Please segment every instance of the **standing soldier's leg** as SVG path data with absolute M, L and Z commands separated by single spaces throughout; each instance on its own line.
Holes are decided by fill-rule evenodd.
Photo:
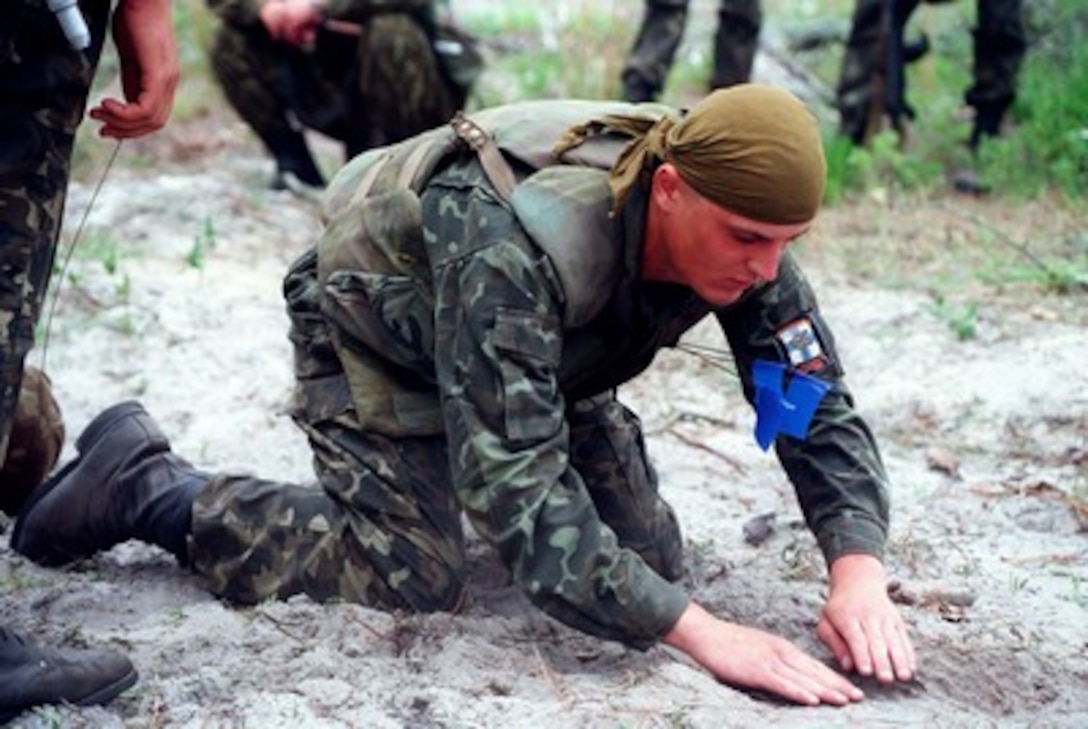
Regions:
M 840 133 L 860 145 L 866 145 L 887 117 L 902 135 L 905 121 L 914 115 L 906 99 L 905 73 L 906 64 L 925 54 L 926 42 L 909 49 L 904 46 L 903 29 L 921 0 L 857 0 L 847 41 L 837 93 L 837 104 L 840 114 Z
M 850 32 L 847 39 L 837 92 L 837 103 L 840 114 L 840 133 L 849 138 L 856 144 L 861 144 L 866 139 L 873 88 L 873 78 L 880 63 L 879 59 L 881 27 L 883 20 L 884 0 L 857 0 L 852 18 Z
M 351 101 L 352 117 L 359 120 L 358 128 L 367 132 L 367 136 L 347 141 L 350 155 L 368 147 L 393 143 L 447 123 L 458 109 L 459 101 L 442 72 L 430 38 L 420 23 L 407 14 L 376 15 L 366 24 L 359 45 L 357 96 Z
M 324 181 L 307 145 L 299 122 L 292 123 L 292 90 L 310 93 L 321 89 L 322 83 L 317 74 L 309 71 L 309 63 L 302 52 L 286 44 L 273 41 L 262 27 L 243 30 L 224 22 L 217 30 L 210 54 L 212 70 L 228 101 L 243 120 L 256 134 L 276 162 L 276 170 L 270 186 L 274 189 L 285 189 L 286 175 L 291 174 L 306 185 L 323 186 Z
M 63 214 L 75 133 L 81 122 L 105 31 L 107 7 L 101 2 L 87 15 L 95 43 L 82 54 L 68 48 L 58 30 L 55 17 L 43 7 L 20 2 L 6 8 L 0 36 L 0 465 L 6 460 L 13 418 L 19 401 L 26 357 L 34 342 L 34 331 L 49 283 Z
M 628 55 L 621 79 L 623 86 L 624 100 L 637 103 L 655 100 L 665 87 L 667 76 L 677 49 L 683 37 L 688 10 L 689 0 L 646 0 L 644 16 L 634 43 Z
M 975 109 L 974 124 L 970 139 L 970 147 L 975 150 L 983 137 L 998 135 L 1003 118 L 1015 99 L 1017 78 L 1027 46 L 1022 14 L 1022 0 L 978 0 L 978 23 L 974 35 L 973 83 L 965 95 L 965 101 Z
M 69 48 L 45 2 L 5 1 L 0 22 L 0 465 L 0 488 L 5 508 L 21 509 L 24 492 L 16 487 L 21 478 L 30 487 L 52 463 L 53 453 L 34 453 L 36 446 L 60 447 L 64 431 L 44 377 L 24 365 L 49 282 L 63 213 L 75 132 L 81 121 L 105 34 L 110 2 L 84 3 L 82 9 L 91 32 L 92 46 L 81 53 Z M 37 705 L 62 703 L 84 705 L 106 703 L 136 682 L 138 676 L 130 661 L 114 651 L 57 649 L 39 645 L 0 624 L 0 725 Z
M 342 599 L 381 608 L 426 611 L 453 609 L 463 601 L 465 569 L 460 515 L 449 479 L 445 440 L 440 436 L 394 439 L 361 429 L 319 305 L 320 289 L 316 281 L 316 256 L 312 252 L 295 263 L 285 282 L 296 355 L 297 392 L 293 416 L 309 436 L 320 486 L 307 487 L 246 477 L 202 474 L 173 453 L 154 421 L 134 403 L 124 403 L 104 412 L 86 430 L 77 445 L 81 457 L 38 491 L 17 522 L 11 543 L 16 550 L 41 563 L 56 563 L 87 556 L 131 537 L 164 547 L 205 577 L 213 594 L 244 604 L 303 593 L 317 600 Z
M 762 21 L 761 4 L 760 0 L 721 0 L 718 13 L 719 18 L 714 45 L 714 71 L 709 84 L 710 89 L 722 88 L 743 83 L 747 83 L 750 79 L 755 56 L 757 52 Z
M 614 394 L 608 393 L 575 403 L 569 409 L 571 464 L 582 477 L 601 518 L 616 534 L 620 544 L 638 553 L 654 570 L 667 579 L 676 581 L 682 574 L 682 542 L 679 526 L 673 510 L 658 492 L 657 475 L 647 455 L 638 418 L 615 399 Z

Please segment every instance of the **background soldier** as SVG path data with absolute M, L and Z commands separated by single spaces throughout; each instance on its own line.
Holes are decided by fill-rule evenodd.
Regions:
M 394 142 L 443 123 L 463 106 L 468 90 L 451 79 L 434 49 L 437 17 L 434 0 L 333 0 L 207 0 L 210 8 L 222 19 L 211 50 L 212 68 L 231 105 L 259 137 L 277 164 L 271 187 L 284 190 L 292 176 L 307 186 L 324 186 L 324 180 L 305 142 L 303 128 L 310 128 L 343 142 L 347 159 L 369 147 Z
M 690 0 L 647 0 L 642 22 L 622 73 L 623 93 L 625 100 L 635 103 L 656 100 L 664 88 L 670 67 L 683 36 Z M 718 12 L 719 20 L 714 42 L 714 66 L 709 85 L 709 89 L 723 88 L 749 81 L 758 44 L 762 20 L 760 0 L 721 0 Z
M 8 513 L 19 511 L 25 494 L 54 464 L 63 440 L 63 425 L 46 377 L 31 368 L 24 381 L 24 365 L 51 275 L 64 205 L 75 132 L 84 115 L 87 97 L 103 44 L 111 3 L 107 0 L 87 0 L 55 17 L 45 0 L 7 0 L 0 31 L 0 346 L 0 502 Z M 179 73 L 169 0 L 120 0 L 114 16 L 113 35 L 119 56 L 125 101 L 107 99 L 89 112 L 102 126 L 99 134 L 120 139 L 139 136 L 160 128 L 168 118 Z M 129 660 L 111 651 L 50 649 L 37 646 L 0 626 L 0 723 L 37 704 L 66 702 L 83 705 L 107 702 L 136 681 L 137 675 Z
M 857 144 L 866 144 L 888 115 L 896 131 L 901 131 L 912 113 L 906 99 L 904 64 L 910 60 L 910 52 L 903 53 L 902 33 L 905 25 L 921 0 L 857 0 L 838 89 L 838 103 L 841 114 L 841 132 Z M 973 82 L 964 95 L 966 103 L 974 109 L 974 120 L 968 143 L 974 153 L 982 140 L 999 134 L 1003 118 L 1015 99 L 1017 77 L 1027 45 L 1020 0 L 977 0 L 977 25 L 973 32 Z
M 117 404 L 95 417 L 75 443 L 80 456 L 37 491 L 14 527 L 12 548 L 45 565 L 83 558 L 132 537 L 162 546 L 196 571 L 215 595 L 244 604 L 305 593 L 315 600 L 346 600 L 391 610 L 458 610 L 469 596 L 463 514 L 535 606 L 581 631 L 644 649 L 661 641 L 682 650 L 724 682 L 766 690 L 805 704 L 847 704 L 864 696 L 850 681 L 781 637 L 715 617 L 693 601 L 681 584 L 683 544 L 675 513 L 660 493 L 638 418 L 617 400 L 615 388 L 647 368 L 657 353 L 706 316 L 714 316 L 728 339 L 746 395 L 757 408 L 761 445 L 774 445 L 829 565 L 829 592 L 816 632 L 842 668 L 889 683 L 912 677 L 916 662 L 904 622 L 888 596 L 882 558 L 889 520 L 886 478 L 872 434 L 852 405 L 833 340 L 810 286 L 786 248 L 809 228 L 823 198 L 826 170 L 818 125 L 808 109 L 784 89 L 743 85 L 713 92 L 683 116 L 617 102 L 539 101 L 503 106 L 362 155 L 340 171 L 325 199 L 326 228 L 319 242 L 293 264 L 284 282 L 297 375 L 291 416 L 310 439 L 318 488 L 199 470 L 174 453 L 156 422 L 135 401 Z

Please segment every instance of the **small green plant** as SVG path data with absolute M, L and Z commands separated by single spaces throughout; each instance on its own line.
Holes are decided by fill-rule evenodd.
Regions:
M 1010 573 L 1009 578 L 1009 584 L 1010 590 L 1013 594 L 1017 594 L 1023 591 L 1027 587 L 1030 578 L 1026 575 L 1019 575 L 1014 573 Z
M 827 164 L 827 173 L 825 193 L 825 204 L 834 205 L 842 200 L 851 186 L 850 174 L 851 170 L 850 161 L 853 151 L 853 144 L 845 137 L 837 135 L 825 139 L 825 156 Z
M 136 332 L 136 326 L 131 314 L 128 310 L 125 310 L 111 326 L 113 330 L 125 337 L 132 337 Z
M 115 293 L 118 299 L 122 301 L 129 301 L 132 290 L 132 280 L 128 273 L 124 273 L 115 288 Z
M 117 273 L 122 259 L 121 247 L 118 242 L 107 230 L 98 228 L 87 228 L 81 239 L 75 242 L 75 246 L 71 251 L 71 259 L 81 261 L 95 261 L 101 264 L 106 273 L 113 275 Z M 58 254 L 58 259 L 54 265 L 54 273 L 58 272 L 63 262 Z
M 936 294 L 932 310 L 935 316 L 949 327 L 959 341 L 967 341 L 975 338 L 977 334 L 978 320 L 978 307 L 976 303 L 968 301 L 962 304 L 956 304 L 947 300 L 942 294 Z
M 217 240 L 217 235 L 213 223 L 209 217 L 205 217 L 200 231 L 194 236 L 193 245 L 186 257 L 186 262 L 189 267 L 199 270 L 203 268 L 207 251 L 215 247 Z
M 57 705 L 44 705 L 34 708 L 32 714 L 46 726 L 56 729 L 60 729 L 66 726 L 65 719 L 61 710 Z

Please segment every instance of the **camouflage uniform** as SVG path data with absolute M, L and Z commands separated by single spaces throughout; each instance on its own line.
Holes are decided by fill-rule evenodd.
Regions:
M 1027 47 L 1021 0 L 977 0 L 977 26 L 973 32 L 973 83 L 965 94 L 965 102 L 976 110 L 976 118 L 971 140 L 972 147 L 977 144 L 981 136 L 995 136 L 999 131 L 1001 120 L 1015 98 L 1016 80 Z M 873 88 L 873 69 L 877 67 L 885 0 L 858 0 L 855 9 L 838 91 L 842 133 L 859 142 L 864 138 Z M 896 14 L 904 25 L 921 0 L 897 0 L 894 5 Z
M 319 184 L 320 180 L 310 179 L 317 172 L 302 169 L 310 158 L 299 125 L 316 130 L 343 142 L 349 157 L 366 148 L 394 142 L 446 122 L 465 101 L 466 90 L 448 81 L 432 48 L 434 17 L 433 0 L 345 0 L 328 4 L 326 16 L 359 24 L 363 34 L 357 37 L 320 28 L 314 47 L 305 49 L 271 39 L 257 15 L 264 0 L 207 0 L 209 6 L 222 20 L 211 49 L 211 66 L 230 103 L 276 158 L 282 171 L 293 171 L 305 182 Z
M 638 34 L 630 52 L 622 76 L 625 99 L 632 102 L 650 101 L 658 97 L 665 85 L 669 69 L 683 36 L 688 12 L 689 0 L 646 0 L 646 9 Z M 759 0 L 721 0 L 718 12 L 719 19 L 714 44 L 714 66 L 709 89 L 721 88 L 748 82 L 750 78 L 762 22 L 761 4 Z
M 591 634 L 647 648 L 673 627 L 689 598 L 675 582 L 681 575 L 682 539 L 673 511 L 660 496 L 636 416 L 616 401 L 615 388 L 647 368 L 656 354 L 708 314 L 716 315 L 732 347 L 748 398 L 754 396 L 750 372 L 754 358 L 789 361 L 778 331 L 801 318 L 812 323 L 824 348 L 816 375 L 833 384 L 805 441 L 781 436 L 775 446 L 828 560 L 850 551 L 882 555 L 888 511 L 884 472 L 874 443 L 843 384 L 833 342 L 808 285 L 792 259 L 785 258 L 780 279 L 716 312 L 684 287 L 644 281 L 639 273 L 648 194 L 637 188 L 615 219 L 606 171 L 626 140 L 615 134 L 600 134 L 556 160 L 550 146 L 571 124 L 632 106 L 605 102 L 527 102 L 472 115 L 492 131 L 520 181 L 508 199 L 493 185 L 475 154 L 465 151 L 449 127 L 358 157 L 340 172 L 326 196 L 326 229 L 317 245 L 295 263 L 285 280 L 297 382 L 292 415 L 311 440 L 318 488 L 233 476 L 215 475 L 196 498 L 187 557 L 217 595 L 246 603 L 303 592 L 318 600 L 340 598 L 374 606 L 428 611 L 457 608 L 467 596 L 462 511 L 534 603 L 561 621 Z
M 101 51 L 110 5 L 107 0 L 81 3 L 92 37 L 91 47 L 81 53 L 70 48 L 45 0 L 12 0 L 4 5 L 4 19 L 0 26 L 0 464 L 5 461 L 12 422 L 20 396 L 25 359 L 34 342 L 34 328 L 39 317 L 52 270 L 66 195 L 75 132 L 83 117 L 90 86 Z

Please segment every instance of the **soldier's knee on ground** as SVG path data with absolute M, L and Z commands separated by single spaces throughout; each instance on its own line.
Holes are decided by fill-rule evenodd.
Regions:
M 0 509 L 11 516 L 17 514 L 31 492 L 41 483 L 56 464 L 64 443 L 65 431 L 62 415 L 52 391 L 48 376 L 36 368 L 27 367 L 22 382 L 18 404 L 13 419 L 7 455 L 0 471 Z

